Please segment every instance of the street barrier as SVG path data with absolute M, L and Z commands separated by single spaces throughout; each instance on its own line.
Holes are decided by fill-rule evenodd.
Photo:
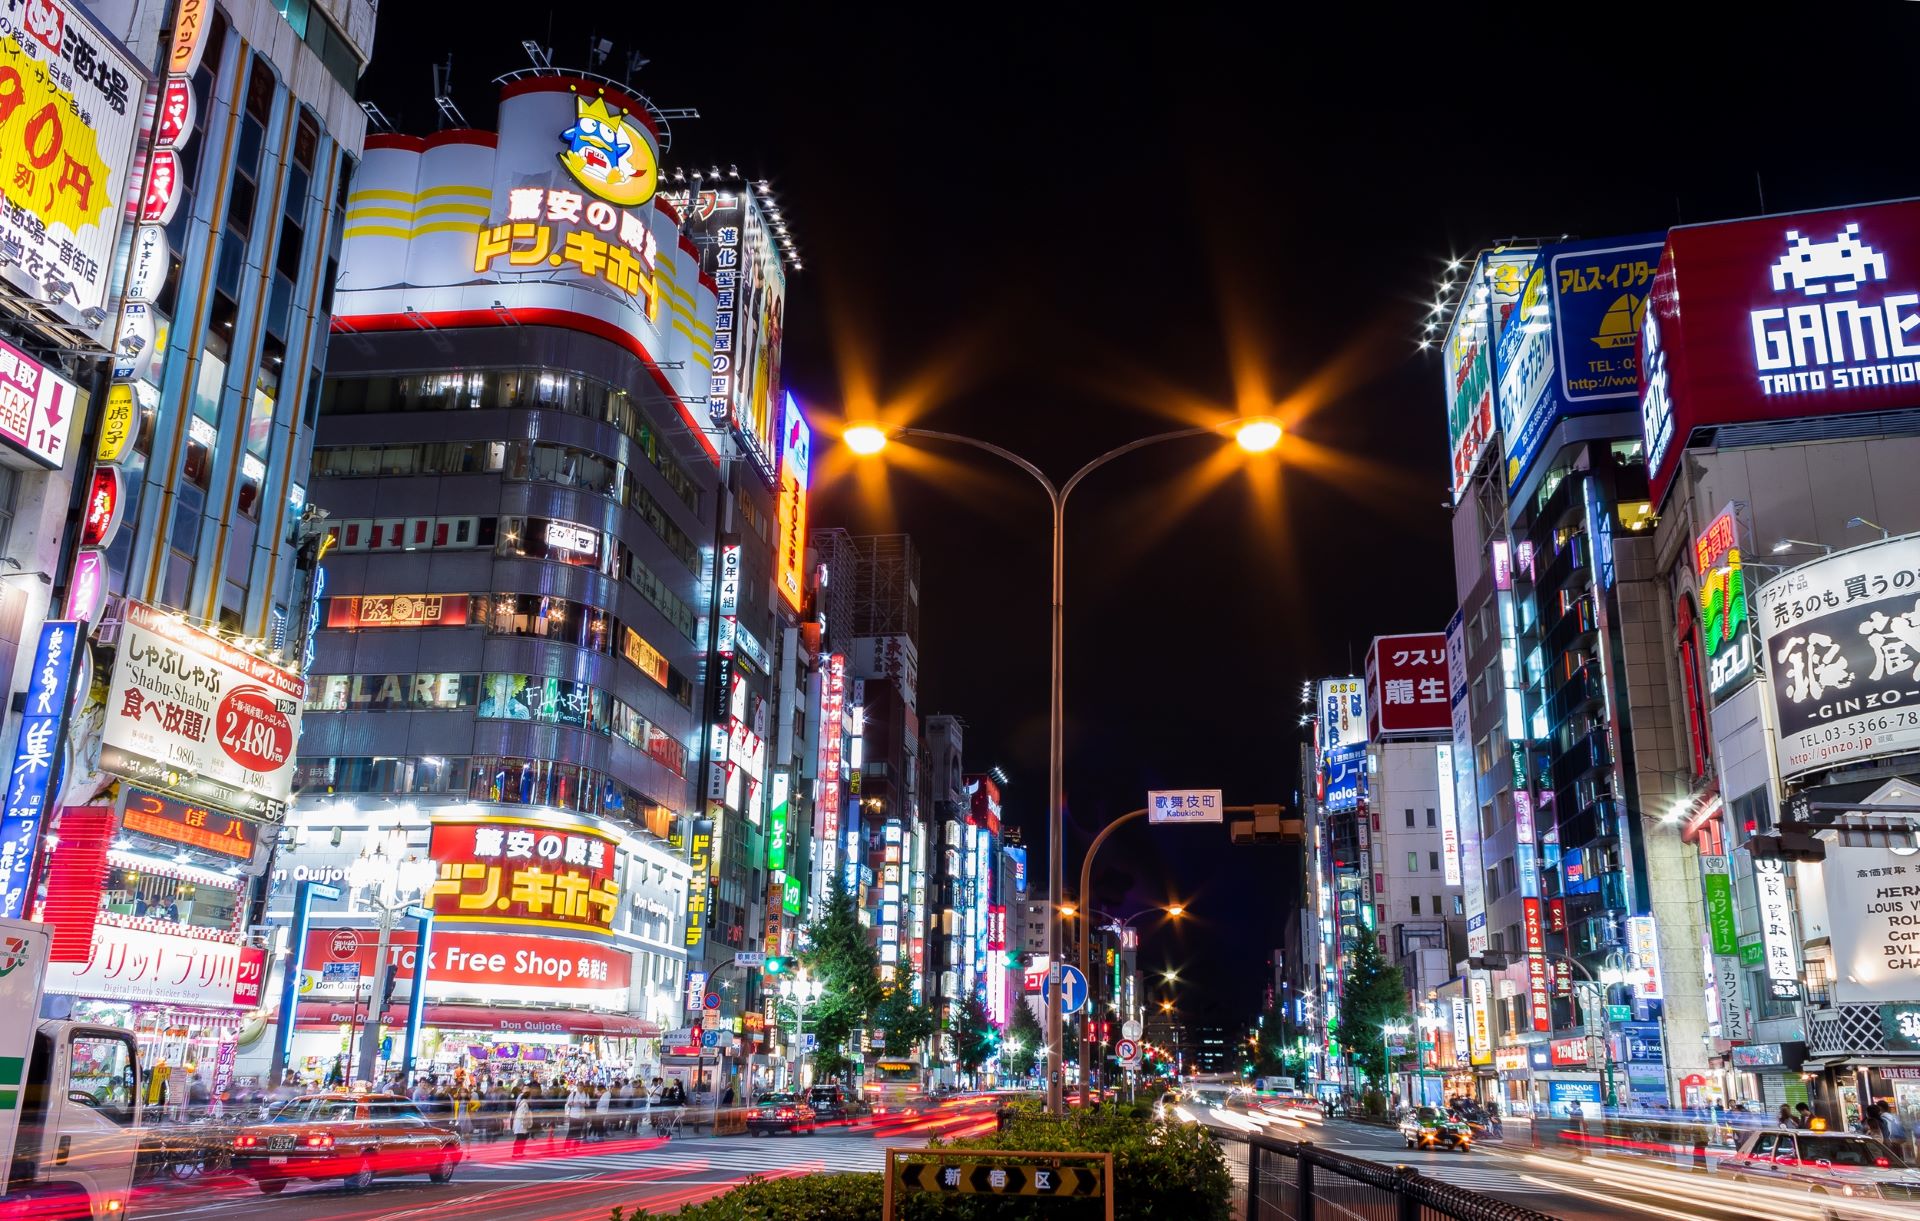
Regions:
M 882 1221 L 895 1221 L 895 1202 L 906 1194 L 1017 1196 L 1036 1200 L 1052 1198 L 1103 1199 L 1105 1221 L 1115 1221 L 1112 1153 L 900 1148 L 889 1147 L 885 1152 Z
M 1246 1194 L 1240 1221 L 1321 1221 L 1357 1217 L 1396 1221 L 1556 1221 L 1551 1216 L 1424 1176 L 1406 1167 L 1392 1167 L 1319 1148 L 1311 1143 L 1279 1140 L 1256 1134 L 1215 1130 L 1216 1141 L 1246 1146 L 1247 1164 Z

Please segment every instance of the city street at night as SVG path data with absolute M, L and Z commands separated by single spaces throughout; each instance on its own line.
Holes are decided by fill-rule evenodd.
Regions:
M 447 5 L 383 0 L 0 0 L 0 1157 L 0 1221 L 735 1221 L 1920 1220 L 1920 162 L 1907 151 L 1920 1 L 1691 10 L 1669 4 L 1082 9 Z

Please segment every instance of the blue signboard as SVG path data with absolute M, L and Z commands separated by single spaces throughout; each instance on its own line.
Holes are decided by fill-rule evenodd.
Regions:
M 79 623 L 71 621 L 48 621 L 43 624 L 25 696 L 24 712 L 8 778 L 4 814 L 0 814 L 0 917 L 17 920 L 23 916 L 48 795 L 62 746 L 77 648 L 82 647 Z
M 1366 770 L 1366 746 L 1362 744 L 1340 748 L 1332 752 L 1327 764 L 1325 809 L 1330 812 L 1354 810 L 1367 793 Z
M 1579 1103 L 1590 1114 L 1596 1113 L 1601 1103 L 1601 1085 L 1596 1081 L 1549 1080 L 1547 1084 L 1549 1107 L 1552 1114 L 1564 1117 L 1570 1115 L 1570 1104 Z
M 1028 887 L 1028 867 L 1027 852 L 1024 846 L 1007 846 L 1003 851 L 1012 862 L 1014 884 L 1017 894 L 1026 895 Z
M 1636 345 L 1649 288 L 1664 242 L 1663 235 L 1645 235 L 1549 245 L 1503 331 L 1497 351 L 1501 394 L 1500 413 L 1509 489 L 1522 483 L 1558 423 L 1572 416 L 1637 410 L 1638 380 Z
M 1623 1025 L 1624 1058 L 1631 1064 L 1663 1064 L 1664 1058 L 1659 1025 L 1653 1022 L 1628 1022 Z
M 1061 972 L 1063 983 L 1061 1009 L 1063 1015 L 1070 1015 L 1080 1010 L 1087 1002 L 1088 988 L 1086 977 L 1073 965 L 1062 965 Z M 1051 996 L 1051 971 L 1048 979 L 1043 982 L 1043 1005 Z

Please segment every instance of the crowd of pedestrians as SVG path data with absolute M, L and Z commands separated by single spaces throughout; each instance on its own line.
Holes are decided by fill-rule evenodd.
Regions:
M 689 1102 L 684 1087 L 678 1079 L 655 1077 L 649 1082 L 622 1077 L 602 1084 L 582 1080 L 542 1083 L 533 1081 L 468 1083 L 460 1080 L 423 1079 L 409 1094 L 427 1121 L 455 1128 L 466 1138 L 489 1141 L 512 1137 L 517 1155 L 532 1141 L 569 1145 L 608 1139 L 620 1135 L 676 1131 Z

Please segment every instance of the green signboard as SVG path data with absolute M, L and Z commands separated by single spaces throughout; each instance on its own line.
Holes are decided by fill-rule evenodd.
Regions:
M 1752 967 L 1764 965 L 1764 948 L 1758 934 L 1753 934 L 1751 942 L 1743 935 L 1738 946 L 1738 957 L 1742 966 Z
M 1920 1051 L 1920 1003 L 1903 1002 L 1880 1005 L 1879 1013 L 1885 1044 L 1888 1051 L 1909 1052 Z
M 1713 954 L 1730 955 L 1738 952 L 1739 944 L 1728 858 L 1724 856 L 1702 856 L 1701 861 L 1703 891 Z
M 1606 1007 L 1609 1022 L 1623 1022 L 1630 1021 L 1632 1017 L 1632 1011 L 1630 1006 L 1626 1005 L 1611 1004 Z

